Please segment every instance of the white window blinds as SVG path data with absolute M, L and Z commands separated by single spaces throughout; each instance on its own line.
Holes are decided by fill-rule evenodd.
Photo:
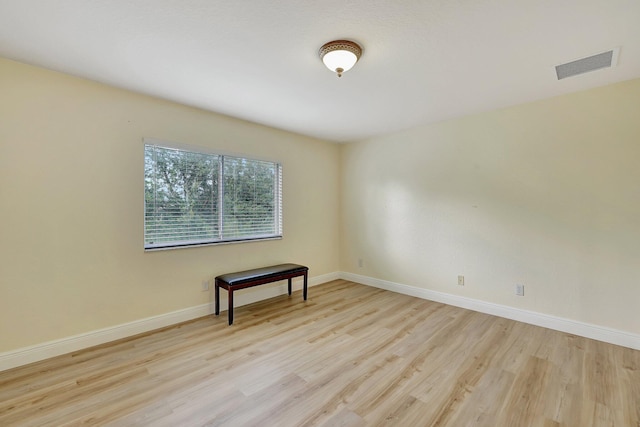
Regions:
M 189 151 L 145 143 L 145 249 L 153 249 L 282 237 L 282 172 L 280 163 Z

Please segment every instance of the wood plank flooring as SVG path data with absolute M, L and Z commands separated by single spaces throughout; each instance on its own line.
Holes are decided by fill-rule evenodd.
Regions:
M 380 426 L 577 426 L 640 426 L 640 352 L 563 333 L 339 280 L 311 288 L 306 303 L 299 295 L 283 296 L 236 309 L 235 325 L 228 327 L 226 316 L 203 318 L 154 332 L 0 373 L 0 426 L 38 426 L 97 425 L 124 426 Z

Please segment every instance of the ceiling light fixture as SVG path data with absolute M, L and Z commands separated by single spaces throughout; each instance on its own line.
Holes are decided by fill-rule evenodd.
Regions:
M 362 49 L 357 43 L 346 40 L 337 40 L 326 43 L 319 49 L 319 55 L 325 65 L 332 71 L 337 73 L 338 77 L 341 77 L 343 72 L 350 70 L 360 58 L 362 54 Z

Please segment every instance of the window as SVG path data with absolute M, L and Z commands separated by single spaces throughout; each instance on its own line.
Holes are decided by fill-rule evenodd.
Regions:
M 282 174 L 281 165 L 277 163 L 201 152 L 196 152 L 145 143 L 145 196 L 144 243 L 145 249 L 169 248 L 282 237 Z

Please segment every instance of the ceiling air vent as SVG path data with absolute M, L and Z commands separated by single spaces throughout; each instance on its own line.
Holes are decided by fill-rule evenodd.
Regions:
M 619 48 L 616 48 L 611 50 L 567 63 L 559 65 L 555 67 L 558 80 L 593 71 L 600 69 L 612 67 L 616 65 Z

